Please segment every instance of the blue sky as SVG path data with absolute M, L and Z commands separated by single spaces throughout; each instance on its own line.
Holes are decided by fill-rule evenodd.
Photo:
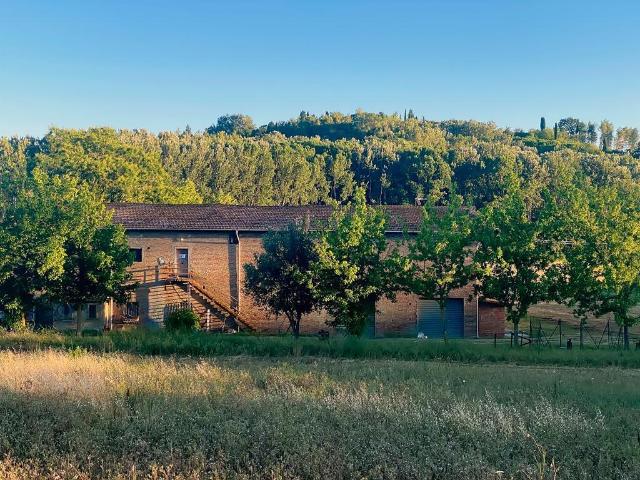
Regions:
M 459 0 L 417 1 L 197 1 L 0 1 L 0 135 L 42 135 L 51 125 L 78 128 L 105 125 L 121 128 L 145 128 L 155 131 L 183 128 L 204 129 L 224 113 L 242 112 L 251 115 L 258 124 L 291 118 L 303 110 L 314 112 L 363 110 L 390 113 L 410 108 L 429 119 L 464 119 L 491 120 L 502 126 L 534 128 L 543 114 L 549 123 L 569 115 L 596 122 L 606 117 L 618 125 L 640 126 L 640 1 Z

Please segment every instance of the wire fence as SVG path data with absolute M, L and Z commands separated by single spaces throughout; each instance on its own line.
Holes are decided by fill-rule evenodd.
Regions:
M 523 346 L 536 346 L 553 347 L 569 349 L 576 348 L 608 348 L 615 349 L 624 347 L 624 328 L 611 320 L 591 326 L 587 323 L 578 323 L 561 320 L 552 321 L 545 319 L 529 318 L 528 325 L 524 322 L 517 337 L 512 331 L 507 334 L 509 342 L 513 345 L 517 343 Z M 640 336 L 635 331 L 629 335 L 630 348 L 640 349 Z M 496 335 L 494 342 L 498 339 Z

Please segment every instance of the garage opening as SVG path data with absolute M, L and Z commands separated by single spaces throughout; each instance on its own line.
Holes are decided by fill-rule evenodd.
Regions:
M 440 318 L 440 309 L 437 301 L 421 299 L 418 301 L 417 324 L 417 333 L 421 333 L 430 338 L 443 338 L 444 326 Z M 448 338 L 463 338 L 464 334 L 464 312 L 463 299 L 448 299 L 445 309 L 445 317 Z

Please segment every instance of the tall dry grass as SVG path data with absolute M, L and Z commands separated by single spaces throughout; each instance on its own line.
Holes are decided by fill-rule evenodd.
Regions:
M 640 421 L 640 371 L 628 369 L 578 369 L 412 362 L 392 360 L 267 359 L 228 357 L 217 359 L 165 357 L 154 358 L 117 354 L 96 354 L 78 350 L 67 353 L 46 350 L 29 353 L 0 352 L 0 478 L 116 478 L 121 479 L 162 478 L 254 478 L 277 479 L 310 478 L 437 478 L 441 479 L 544 478 L 637 478 L 640 462 L 637 438 Z

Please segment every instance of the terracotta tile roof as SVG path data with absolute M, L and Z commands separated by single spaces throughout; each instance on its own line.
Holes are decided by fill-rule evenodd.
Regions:
M 248 206 L 226 205 L 184 205 L 121 203 L 113 203 L 108 205 L 114 214 L 114 222 L 121 224 L 128 230 L 199 231 L 254 231 L 259 232 L 282 229 L 292 222 L 299 221 L 304 222 L 308 220 L 312 228 L 327 221 L 331 215 L 332 207 L 323 205 L 299 206 Z M 387 232 L 402 232 L 405 228 L 410 232 L 418 231 L 422 217 L 422 207 L 407 205 L 390 205 L 381 207 L 386 211 L 389 219 Z

